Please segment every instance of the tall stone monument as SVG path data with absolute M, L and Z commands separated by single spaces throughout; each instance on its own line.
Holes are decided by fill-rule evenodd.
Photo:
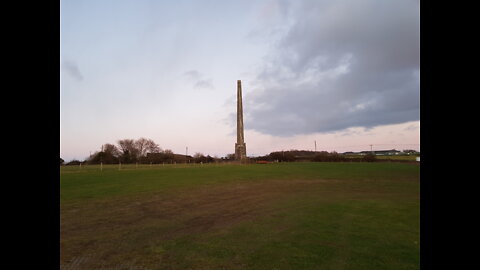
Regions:
M 238 160 L 245 160 L 247 156 L 246 155 L 246 145 L 244 141 L 244 135 L 243 116 L 242 95 L 241 80 L 237 80 L 237 142 L 235 145 L 235 159 Z

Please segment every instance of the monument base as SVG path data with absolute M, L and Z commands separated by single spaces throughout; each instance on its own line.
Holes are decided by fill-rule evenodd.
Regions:
M 235 159 L 238 160 L 243 160 L 247 158 L 246 155 L 246 144 L 244 143 L 236 143 L 235 146 Z

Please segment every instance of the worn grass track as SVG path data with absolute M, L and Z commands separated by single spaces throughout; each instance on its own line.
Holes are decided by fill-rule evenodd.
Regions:
M 101 173 L 98 167 L 75 168 L 61 167 L 61 269 L 419 269 L 419 166 L 408 164 L 381 163 L 289 163 L 287 164 L 203 166 L 127 167 L 120 170 L 115 166 L 105 167 Z

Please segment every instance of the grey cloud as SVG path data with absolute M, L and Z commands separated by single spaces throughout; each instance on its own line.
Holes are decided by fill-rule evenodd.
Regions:
M 317 132 L 330 132 L 353 127 L 371 128 L 380 125 L 400 123 L 419 119 L 419 6 L 417 1 L 307 1 L 297 2 L 288 15 L 290 20 L 294 22 L 277 43 L 256 80 L 257 88 L 244 98 L 245 107 L 245 121 L 249 123 L 249 128 L 268 134 L 284 136 Z
M 197 89 L 214 89 L 214 87 L 211 79 L 206 79 L 204 78 L 205 76 L 196 70 L 191 70 L 184 73 L 183 74 L 187 79 L 193 83 L 193 87 Z
M 183 75 L 190 79 L 194 80 L 198 80 L 196 79 L 200 78 L 200 73 L 198 71 L 194 70 L 190 70 L 190 71 L 185 72 Z
M 194 86 L 195 88 L 199 88 L 212 89 L 214 88 L 211 80 L 200 80 L 196 82 Z
M 78 81 L 82 81 L 83 80 L 83 76 L 80 70 L 75 62 L 69 61 L 65 61 L 62 63 L 62 67 L 66 72 L 68 74 Z

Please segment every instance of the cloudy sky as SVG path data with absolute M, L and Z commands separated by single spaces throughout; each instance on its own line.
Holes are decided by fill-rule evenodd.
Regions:
M 103 0 L 97 1 L 61 0 L 60 26 L 61 30 L 61 73 L 60 90 L 61 128 L 60 155 L 64 160 L 83 159 L 106 143 L 116 143 L 119 139 L 143 137 L 153 139 L 161 148 L 184 154 L 187 146 L 190 155 L 199 152 L 221 157 L 234 152 L 235 136 L 236 80 L 242 80 L 243 93 L 245 136 L 247 155 L 256 156 L 279 150 L 297 149 L 314 150 L 314 140 L 318 150 L 343 152 L 376 149 L 420 149 L 419 92 L 419 0 L 304 0 L 258 0 L 254 1 L 188 0 L 164 1 L 156 0 Z

